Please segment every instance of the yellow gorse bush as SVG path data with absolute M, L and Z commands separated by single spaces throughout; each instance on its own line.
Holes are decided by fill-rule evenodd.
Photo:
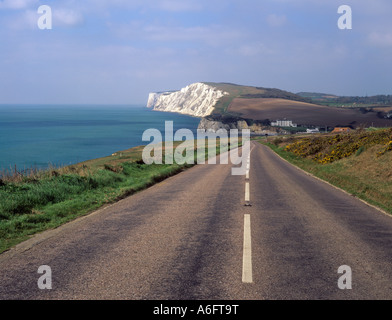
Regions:
M 389 141 L 385 148 L 382 151 L 378 153 L 378 156 L 382 156 L 384 154 L 389 151 L 392 151 L 392 140 L 390 141 Z
M 392 128 L 370 132 L 362 131 L 349 133 L 339 134 L 332 136 L 323 136 L 303 138 L 293 143 L 289 144 L 285 147 L 285 151 L 291 152 L 299 156 L 310 158 L 321 164 L 327 164 L 350 156 L 356 153 L 360 148 L 364 148 L 375 145 L 385 145 L 385 148 L 376 155 L 381 156 L 387 152 L 392 150 Z

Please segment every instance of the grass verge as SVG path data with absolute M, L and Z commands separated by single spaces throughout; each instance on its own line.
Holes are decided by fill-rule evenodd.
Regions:
M 145 189 L 192 166 L 192 160 L 184 164 L 145 164 L 142 159 L 143 146 L 119 152 L 107 157 L 97 159 L 62 168 L 52 168 L 43 171 L 33 170 L 28 173 L 21 173 L 16 170 L 11 173 L 3 173 L 0 183 L 0 253 L 40 232 L 57 227 L 65 223 L 92 212 L 105 205 L 114 203 L 137 192 Z M 194 153 L 190 158 L 196 159 L 197 149 L 194 144 Z M 216 153 L 221 153 L 220 144 L 218 143 Z M 206 144 L 205 155 L 212 154 L 207 152 L 209 144 Z M 176 142 L 173 147 L 176 148 L 181 142 Z M 223 148 L 227 149 L 230 144 Z
M 369 132 L 359 132 L 342 135 L 327 135 L 314 137 L 286 138 L 280 138 L 268 143 L 261 139 L 258 141 L 267 145 L 284 159 L 307 172 L 336 186 L 359 198 L 392 214 L 392 154 L 391 149 L 392 129 Z

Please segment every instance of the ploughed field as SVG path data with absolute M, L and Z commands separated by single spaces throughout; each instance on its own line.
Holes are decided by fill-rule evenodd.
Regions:
M 262 120 L 268 119 L 272 121 L 280 119 L 286 119 L 291 120 L 295 123 L 303 125 L 328 126 L 351 125 L 357 127 L 362 125 L 367 126 L 387 127 L 392 126 L 392 120 L 379 117 L 376 112 L 361 113 L 359 109 L 337 108 L 312 104 L 304 102 L 277 98 L 234 98 L 228 107 L 228 112 L 237 114 L 242 117 L 247 119 Z

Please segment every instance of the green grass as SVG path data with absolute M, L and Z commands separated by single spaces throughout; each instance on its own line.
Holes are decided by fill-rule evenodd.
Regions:
M 0 253 L 38 233 L 58 226 L 92 212 L 100 207 L 113 203 L 151 186 L 194 165 L 192 164 L 144 164 L 141 158 L 143 146 L 115 153 L 111 156 L 92 160 L 63 168 L 52 168 L 42 171 L 34 171 L 28 174 L 22 174 L 17 171 L 4 175 L 0 182 Z M 217 154 L 225 150 L 220 150 L 220 146 L 217 142 Z M 194 148 L 194 160 L 198 149 Z M 180 142 L 176 142 L 173 147 L 176 148 Z M 206 142 L 206 152 L 209 146 Z
M 232 84 L 216 83 L 205 83 L 218 88 L 219 89 L 230 94 L 222 97 L 216 104 L 214 108 L 214 113 L 217 114 L 228 115 L 226 114 L 232 115 L 227 110 L 230 105 L 234 99 L 241 96 L 245 94 L 258 93 L 263 93 L 264 91 L 260 89 L 253 87 L 237 85 Z
M 392 215 L 392 143 L 385 142 L 392 138 L 390 129 L 382 131 L 365 132 L 355 133 L 338 138 L 332 135 L 327 135 L 315 138 L 310 143 L 303 138 L 288 138 L 266 143 L 265 140 L 259 139 L 260 142 L 267 145 L 274 151 L 289 162 L 310 173 L 317 177 L 326 181 L 378 207 Z M 326 155 L 332 161 L 320 161 L 320 157 L 314 155 L 319 153 Z M 335 158 L 328 156 L 333 150 L 336 155 L 337 146 L 341 151 L 340 156 Z
M 120 172 L 114 172 L 108 169 L 101 169 L 87 176 L 81 176 L 77 174 L 67 174 L 43 178 L 35 182 L 26 181 L 21 183 L 7 183 L 0 187 L 0 252 L 38 232 L 55 227 L 92 211 L 106 204 L 112 203 L 154 184 L 183 170 L 187 166 L 158 164 L 149 165 L 127 162 L 119 166 Z

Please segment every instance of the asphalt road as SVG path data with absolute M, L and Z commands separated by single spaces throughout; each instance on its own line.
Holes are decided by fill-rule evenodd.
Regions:
M 64 226 L 37 236 L 0 256 L 0 299 L 75 299 L 190 300 L 337 299 L 392 299 L 392 218 L 349 195 L 309 176 L 282 160 L 266 147 L 252 142 L 249 177 L 231 175 L 232 165 L 199 165 L 135 195 Z M 39 289 L 38 280 L 42 276 L 37 269 L 42 265 L 50 266 L 52 274 L 52 289 Z M 350 281 L 348 269 L 338 274 L 339 266 L 349 266 L 352 272 Z M 338 285 L 339 278 L 342 285 L 351 285 L 351 289 L 341 289 Z

